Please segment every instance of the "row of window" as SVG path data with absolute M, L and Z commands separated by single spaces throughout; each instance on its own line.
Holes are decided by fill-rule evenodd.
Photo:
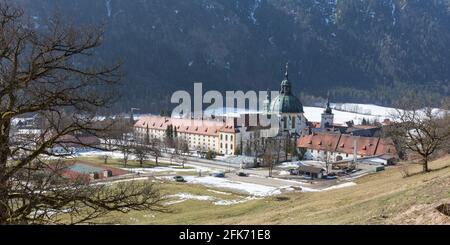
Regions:
M 214 148 L 215 142 L 211 142 L 211 137 L 213 136 L 204 136 L 194 135 L 192 136 L 185 133 L 180 133 L 180 138 L 187 140 L 188 140 L 188 144 L 192 146 L 195 146 L 203 144 L 205 146 L 207 145 L 206 140 L 207 138 L 208 140 L 208 144 L 209 146 Z M 149 138 L 161 138 L 163 134 L 162 135 L 161 130 L 149 130 Z M 222 141 L 225 137 L 225 141 L 231 140 L 230 141 L 232 142 L 234 137 L 232 136 L 234 135 L 226 135 L 220 134 L 220 138 Z M 230 146 L 230 149 L 233 150 L 233 144 L 224 143 L 220 143 L 220 148 L 224 149 L 228 149 L 228 146 Z M 146 135 L 145 133 L 139 133 L 136 135 L 142 139 L 144 139 Z M 146 131 L 142 128 L 138 128 L 138 132 L 141 131 Z M 154 131 L 159 134 L 154 136 L 153 132 Z M 225 146 L 225 148 L 222 147 Z
M 321 152 L 320 150 L 316 150 L 316 153 L 318 154 L 322 153 Z M 330 155 L 333 156 L 335 152 L 331 152 L 330 151 Z M 348 152 L 346 155 L 345 153 L 346 157 L 350 157 L 349 156 Z M 314 153 L 314 150 L 310 150 L 311 153 Z M 360 157 L 364 157 L 364 155 L 360 155 Z M 341 153 L 337 153 L 336 151 L 336 154 L 340 154 Z M 324 151 L 323 151 L 324 154 L 326 152 Z
M 228 138 L 229 135 L 225 135 L 226 136 L 224 137 L 223 138 L 224 135 L 222 133 L 220 136 L 220 140 L 223 140 L 225 137 L 225 142 L 226 140 L 227 142 L 229 138 L 231 140 L 229 141 L 233 141 L 233 135 L 230 135 L 230 138 L 229 136 Z
M 293 117 L 289 117 L 291 120 L 291 125 L 292 129 L 295 129 L 296 121 L 296 120 L 295 116 L 291 116 Z M 283 128 L 286 129 L 288 128 L 288 121 L 288 117 L 284 116 L 286 117 L 283 117 Z
M 220 148 L 224 148 L 223 147 L 225 144 L 225 149 L 228 149 L 228 145 L 229 144 L 225 143 L 226 144 L 220 143 Z M 230 144 L 230 149 L 233 150 L 233 144 Z

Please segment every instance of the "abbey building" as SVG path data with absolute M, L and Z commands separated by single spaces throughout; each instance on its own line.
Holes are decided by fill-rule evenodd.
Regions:
M 168 128 L 173 128 L 177 133 L 177 138 L 187 144 L 189 149 L 203 152 L 208 151 L 212 151 L 219 154 L 232 155 L 243 151 L 243 144 L 248 143 L 252 138 L 256 137 L 269 138 L 278 137 L 298 139 L 304 133 L 307 126 L 307 121 L 304 115 L 303 106 L 299 99 L 294 95 L 291 81 L 289 80 L 288 67 L 286 66 L 285 78 L 281 82 L 278 96 L 274 98 L 267 97 L 264 103 L 264 108 L 256 113 L 251 114 L 243 113 L 238 116 L 230 116 L 218 117 L 214 120 L 209 120 L 178 118 L 157 116 L 144 116 L 137 121 L 134 126 L 135 137 L 138 142 L 148 142 L 155 139 L 164 141 L 167 136 L 166 132 Z M 261 121 L 263 117 L 272 121 L 269 125 L 262 125 Z M 256 118 L 257 124 L 250 124 L 250 118 Z

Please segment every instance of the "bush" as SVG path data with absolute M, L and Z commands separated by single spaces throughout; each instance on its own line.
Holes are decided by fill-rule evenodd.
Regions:
M 206 153 L 206 159 L 211 160 L 215 158 L 216 156 L 215 152 L 214 152 L 210 150 Z

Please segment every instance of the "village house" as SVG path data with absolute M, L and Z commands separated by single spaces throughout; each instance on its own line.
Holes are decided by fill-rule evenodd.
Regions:
M 301 137 L 298 142 L 297 147 L 305 150 L 304 156 L 305 160 L 312 160 L 334 162 L 372 156 L 390 155 L 397 158 L 397 151 L 392 141 L 393 140 L 377 137 L 363 137 L 344 134 L 316 133 L 315 133 Z
M 83 135 L 72 134 L 68 135 L 65 135 L 59 138 L 56 142 L 52 149 L 51 148 L 52 153 L 59 154 L 71 154 L 89 151 L 95 148 L 100 146 L 101 141 L 98 137 L 91 135 Z

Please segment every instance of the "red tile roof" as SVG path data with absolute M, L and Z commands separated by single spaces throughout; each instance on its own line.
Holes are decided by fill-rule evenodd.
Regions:
M 341 135 L 339 134 L 321 134 L 321 137 L 317 137 L 317 134 L 313 134 L 311 135 L 307 135 L 303 137 L 300 138 L 298 143 L 299 147 L 312 149 L 328 151 L 335 151 Z
M 218 136 L 219 132 L 233 133 L 237 131 L 233 120 L 229 120 L 225 123 L 221 121 L 201 120 L 183 119 L 166 117 L 156 116 L 145 116 L 136 122 L 135 127 L 146 128 L 160 130 L 164 130 L 170 125 L 174 126 L 177 130 L 178 133 L 186 133 L 202 135 L 213 136 Z
M 395 156 L 397 156 L 397 152 L 392 140 L 375 137 L 362 137 L 354 136 L 346 134 L 335 134 L 317 133 L 312 134 L 304 136 L 299 139 L 297 146 L 300 148 L 306 148 L 316 150 L 339 152 L 341 153 L 352 154 L 354 153 L 354 143 L 356 140 L 356 151 L 358 155 L 369 156 L 388 154 Z
M 64 135 L 60 137 L 57 139 L 56 144 L 60 145 L 64 145 L 66 147 L 88 146 L 95 146 L 100 144 L 100 141 L 98 137 L 92 136 L 80 136 L 68 135 Z

